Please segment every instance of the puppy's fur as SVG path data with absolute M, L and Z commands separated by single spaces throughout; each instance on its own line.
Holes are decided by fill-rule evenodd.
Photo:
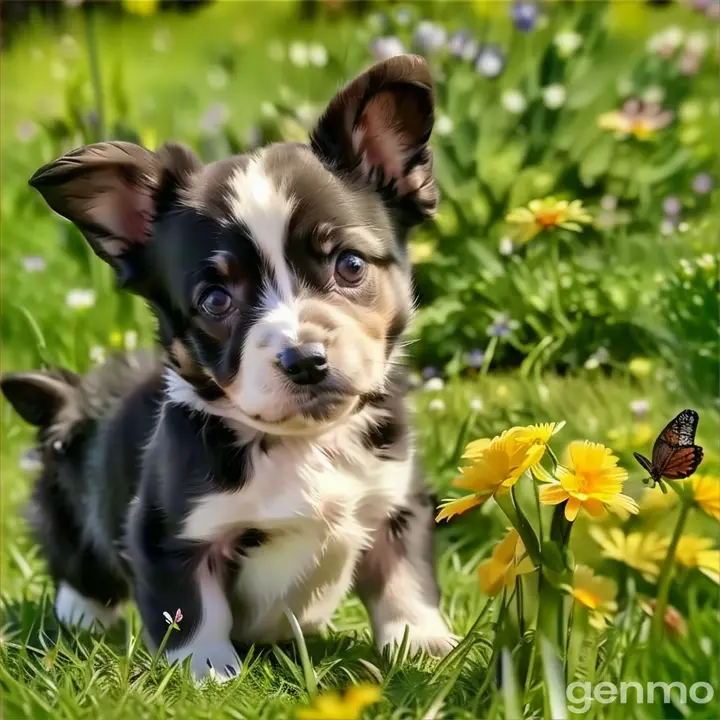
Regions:
M 145 298 L 155 313 L 168 364 L 164 373 L 153 367 L 124 385 L 118 401 L 101 401 L 102 413 L 89 412 L 87 381 L 51 373 L 6 377 L 2 389 L 25 418 L 38 425 L 47 467 L 33 496 L 36 525 L 58 588 L 56 612 L 67 623 L 107 625 L 129 593 L 138 604 L 150 641 L 158 646 L 167 628 L 162 612 L 183 609 L 182 631 L 170 635 L 169 659 L 189 657 L 195 676 L 234 677 L 240 665 L 233 643 L 267 642 L 289 637 L 288 609 L 307 632 L 322 627 L 353 584 L 366 604 L 379 647 L 399 641 L 408 627 L 411 648 L 444 654 L 453 640 L 440 614 L 432 558 L 432 502 L 417 475 L 405 402 L 404 372 L 396 359 L 412 303 L 406 248 L 407 230 L 433 212 L 436 200 L 429 140 L 434 117 L 431 78 L 423 59 L 404 55 L 378 64 L 354 80 L 332 100 L 307 145 L 284 143 L 205 166 L 184 147 L 168 144 L 155 153 L 127 143 L 108 142 L 81 148 L 40 169 L 30 180 L 54 210 L 77 224 L 98 256 L 113 266 L 123 287 Z

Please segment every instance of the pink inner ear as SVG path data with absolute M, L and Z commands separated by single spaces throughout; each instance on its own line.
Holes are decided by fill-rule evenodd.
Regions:
M 108 229 L 116 238 L 104 241 L 104 247 L 108 254 L 115 256 L 122 254 L 129 244 L 146 242 L 154 214 L 154 202 L 148 189 L 119 180 L 114 176 L 91 200 L 91 206 L 87 208 L 87 212 L 92 221 Z M 102 184 L 103 178 L 97 178 L 96 183 Z
M 413 139 L 411 135 L 403 126 L 395 97 L 389 91 L 377 95 L 369 101 L 353 134 L 353 139 L 356 151 L 363 155 L 363 168 L 368 174 L 373 167 L 381 167 L 385 180 L 392 178 L 397 180 L 401 192 L 403 192 L 403 170 L 409 151 L 412 147 Z

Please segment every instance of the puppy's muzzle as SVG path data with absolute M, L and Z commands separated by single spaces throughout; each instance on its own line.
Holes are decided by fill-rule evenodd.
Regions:
M 287 378 L 297 385 L 316 385 L 323 381 L 328 374 L 329 366 L 328 366 L 326 350 L 322 343 L 314 342 L 290 346 L 278 353 L 277 358 L 279 368 Z

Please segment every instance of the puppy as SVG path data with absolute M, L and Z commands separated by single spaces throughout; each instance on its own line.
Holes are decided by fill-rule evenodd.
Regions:
M 65 475 L 46 482 L 52 491 L 35 494 L 52 542 L 78 548 L 60 558 L 44 543 L 58 591 L 56 609 L 61 621 L 107 626 L 130 593 L 138 606 L 151 644 L 158 646 L 167 629 L 162 612 L 183 609 L 181 632 L 172 632 L 167 649 L 170 662 L 189 657 L 196 678 L 212 672 L 221 680 L 235 676 L 241 666 L 233 643 L 274 642 L 291 636 L 286 610 L 292 611 L 306 633 L 323 628 L 345 594 L 354 587 L 367 607 L 379 647 L 399 642 L 407 630 L 411 647 L 442 656 L 454 643 L 440 612 L 432 557 L 433 504 L 416 471 L 405 397 L 405 373 L 398 360 L 413 301 L 407 256 L 407 231 L 435 211 L 436 196 L 429 145 L 434 103 L 430 72 L 421 57 L 399 56 L 373 66 L 334 96 L 307 144 L 281 143 L 205 166 L 189 149 L 170 143 L 155 153 L 129 143 L 107 142 L 80 148 L 40 169 L 30 181 L 54 210 L 78 226 L 97 255 L 113 267 L 122 287 L 145 298 L 155 314 L 168 365 L 163 374 L 151 373 L 102 419 L 89 449 Z

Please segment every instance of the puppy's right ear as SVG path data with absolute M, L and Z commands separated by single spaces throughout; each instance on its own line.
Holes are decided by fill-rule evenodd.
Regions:
M 54 422 L 60 412 L 75 396 L 79 378 L 68 371 L 58 373 L 38 371 L 5 374 L 0 380 L 0 388 L 7 399 L 25 421 L 37 427 L 47 428 Z
M 41 168 L 33 175 L 29 182 L 32 187 L 38 190 L 51 208 L 74 223 L 85 236 L 95 253 L 115 269 L 121 284 L 128 284 L 140 274 L 144 246 L 151 234 L 159 193 L 166 174 L 185 175 L 200 164 L 190 150 L 174 145 L 166 145 L 156 153 L 131 143 L 113 141 L 84 146 L 69 153 Z

